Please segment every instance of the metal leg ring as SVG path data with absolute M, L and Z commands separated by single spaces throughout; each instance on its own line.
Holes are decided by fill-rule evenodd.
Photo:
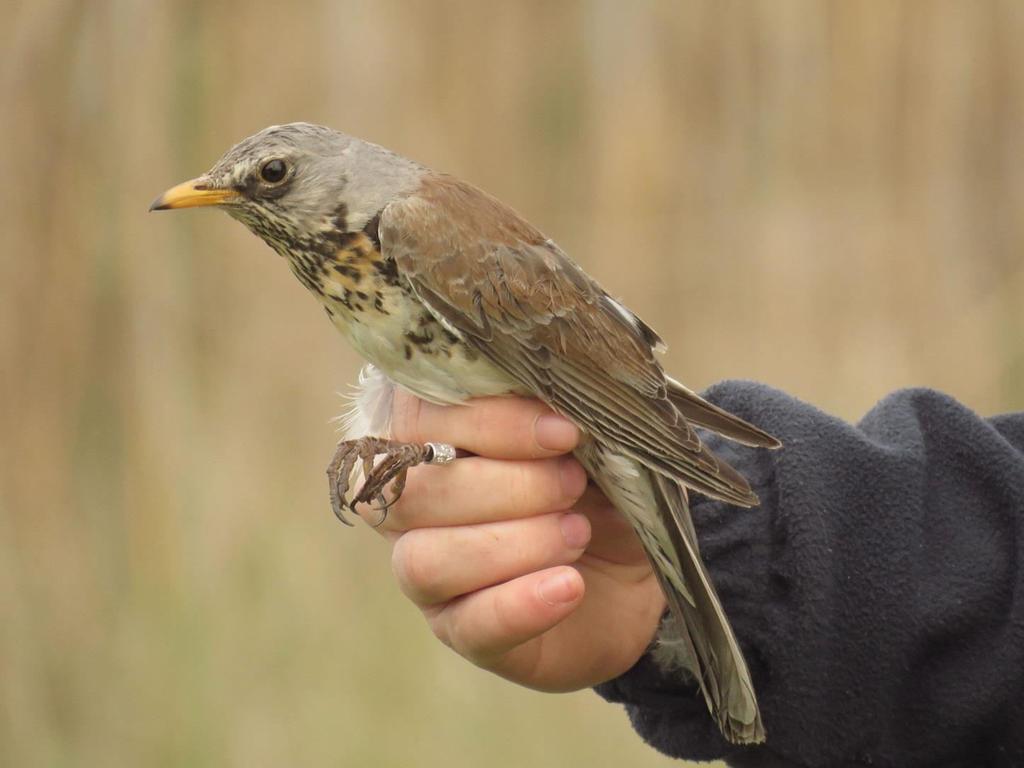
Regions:
M 447 464 L 455 460 L 456 456 L 456 448 L 450 444 L 429 442 L 425 444 L 431 451 L 431 457 L 426 463 L 438 465 Z

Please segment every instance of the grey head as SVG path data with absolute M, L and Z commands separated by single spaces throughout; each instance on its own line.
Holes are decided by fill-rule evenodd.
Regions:
M 415 190 L 427 169 L 382 147 L 322 126 L 302 122 L 271 126 L 237 143 L 206 173 L 167 191 L 151 205 L 151 210 L 217 205 L 239 220 L 283 255 L 294 255 L 297 250 L 310 249 L 333 234 L 360 230 L 390 202 Z

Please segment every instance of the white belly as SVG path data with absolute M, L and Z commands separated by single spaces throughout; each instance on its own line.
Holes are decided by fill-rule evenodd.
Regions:
M 420 312 L 420 307 L 402 302 L 389 303 L 392 312 L 385 316 L 376 316 L 371 324 L 360 322 L 337 310 L 332 318 L 333 323 L 359 353 L 394 382 L 425 400 L 442 404 L 459 403 L 473 397 L 508 394 L 522 389 L 515 382 L 481 355 L 469 349 L 461 341 L 451 346 L 449 353 L 428 354 L 407 339 L 407 330 L 416 327 L 416 319 L 402 309 L 413 308 Z

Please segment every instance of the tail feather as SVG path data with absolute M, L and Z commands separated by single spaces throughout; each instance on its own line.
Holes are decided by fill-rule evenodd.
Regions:
M 716 432 L 728 438 L 749 446 L 775 449 L 781 447 L 781 442 L 777 438 L 705 400 L 673 379 L 669 378 L 668 398 L 689 422 Z
M 674 480 L 609 447 L 587 440 L 575 453 L 591 477 L 614 504 L 630 521 L 639 536 L 666 598 L 677 631 L 658 656 L 671 659 L 672 665 L 687 669 L 697 681 L 709 708 L 724 736 L 731 742 L 742 744 L 764 742 L 765 733 L 748 668 L 701 558 L 684 488 Z
M 681 593 L 670 578 L 655 568 L 680 635 L 689 639 L 683 646 L 693 653 L 691 669 L 722 732 L 729 741 L 742 744 L 762 742 L 766 738 L 751 678 L 744 657 L 699 554 L 684 489 L 672 480 L 652 472 L 650 476 L 659 506 L 659 512 L 677 555 L 686 592 Z

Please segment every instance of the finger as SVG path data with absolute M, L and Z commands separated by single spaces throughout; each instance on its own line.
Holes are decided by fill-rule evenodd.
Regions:
M 413 528 L 476 524 L 568 510 L 586 489 L 586 473 L 572 457 L 527 461 L 503 461 L 471 456 L 443 466 L 419 466 L 410 471 L 403 495 L 393 506 L 380 529 L 384 531 L 405 531 Z M 356 510 L 373 524 L 381 517 L 375 509 L 360 507 Z
M 392 555 L 392 567 L 402 592 L 419 606 L 428 606 L 446 602 L 462 595 L 536 571 L 573 562 L 582 554 L 590 538 L 590 525 L 585 515 L 557 513 L 537 517 L 479 525 L 416 529 L 403 534 L 395 543 Z
M 627 518 L 617 510 L 602 492 L 594 484 L 589 484 L 580 498 L 572 507 L 572 511 L 585 514 L 591 524 L 592 535 L 586 551 L 589 557 L 596 558 L 615 566 L 640 564 L 647 565 L 647 558 L 639 538 Z
M 470 594 L 452 602 L 427 617 L 436 636 L 461 655 L 481 666 L 487 667 L 496 664 L 502 655 L 546 632 L 567 617 L 582 600 L 585 588 L 582 576 L 570 566 L 560 566 L 530 574 Z
M 393 438 L 403 442 L 446 442 L 481 456 L 506 459 L 530 459 L 550 457 L 573 450 L 579 439 L 579 430 L 569 421 L 553 413 L 547 406 L 536 400 L 517 397 L 494 397 L 472 400 L 463 405 L 441 406 L 425 402 L 402 390 L 398 390 L 395 396 L 391 429 Z

